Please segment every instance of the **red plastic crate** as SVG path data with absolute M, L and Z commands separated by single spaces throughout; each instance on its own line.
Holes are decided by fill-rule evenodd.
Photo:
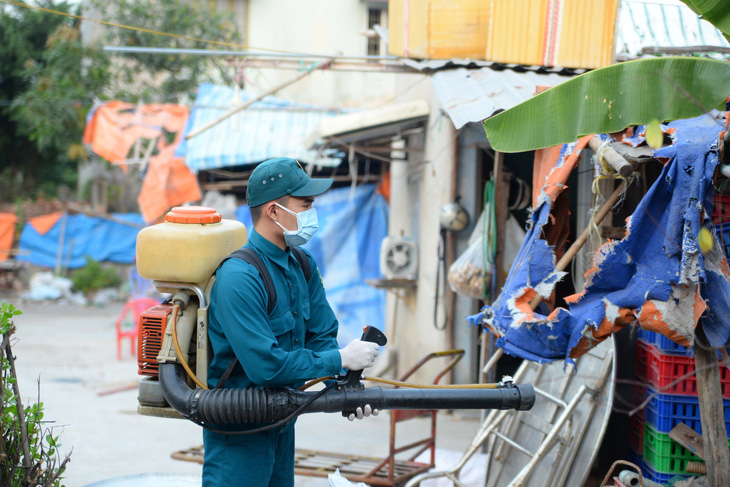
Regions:
M 678 378 L 695 371 L 694 358 L 690 356 L 663 354 L 652 345 L 637 341 L 637 362 L 640 355 L 646 358 L 646 371 L 645 380 L 650 386 L 664 394 L 672 394 L 690 396 L 697 396 L 697 391 L 696 375 L 690 375 L 671 387 L 667 387 Z M 723 397 L 730 398 L 730 370 L 720 362 L 720 374 Z
M 648 344 L 644 343 L 640 340 L 637 340 L 636 352 L 635 359 L 635 377 L 642 382 L 646 381 L 646 377 L 648 361 Z
M 730 221 L 730 195 L 715 193 L 713 196 L 712 223 L 716 225 Z
M 644 426 L 644 422 L 643 418 L 638 415 L 633 415 L 630 420 L 629 441 L 629 445 L 634 452 L 643 452 Z

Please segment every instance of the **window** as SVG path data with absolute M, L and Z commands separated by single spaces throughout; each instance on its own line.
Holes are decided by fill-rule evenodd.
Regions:
M 367 42 L 367 55 L 373 55 L 375 56 L 380 55 L 380 38 L 374 30 L 374 25 L 381 25 L 381 18 L 382 10 L 375 8 L 368 8 L 368 31 L 372 33 Z

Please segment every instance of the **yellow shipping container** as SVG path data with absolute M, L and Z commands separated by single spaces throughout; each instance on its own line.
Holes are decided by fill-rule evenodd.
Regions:
M 496 62 L 577 68 L 600 68 L 611 64 L 615 61 L 614 44 L 619 0 L 487 0 L 490 4 L 485 59 Z
M 614 41 L 619 0 L 389 0 L 389 53 L 398 56 L 429 59 L 467 58 L 528 65 L 559 66 L 574 68 L 600 68 L 614 63 Z
M 390 54 L 405 57 L 428 59 L 441 59 L 460 58 L 483 59 L 486 47 L 488 1 L 484 0 L 390 0 L 388 10 L 389 46 Z

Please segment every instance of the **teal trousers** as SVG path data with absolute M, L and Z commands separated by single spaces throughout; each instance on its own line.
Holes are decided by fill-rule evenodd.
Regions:
M 241 436 L 217 434 L 207 430 L 203 432 L 204 444 L 203 487 L 230 487 L 235 486 L 268 487 L 294 487 L 294 460 L 295 444 L 294 421 L 286 425 L 269 431 Z

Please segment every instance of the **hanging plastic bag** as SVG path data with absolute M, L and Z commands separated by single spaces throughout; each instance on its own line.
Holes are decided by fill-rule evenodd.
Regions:
M 492 265 L 485 259 L 484 236 L 479 234 L 473 240 L 467 249 L 451 266 L 448 273 L 448 281 L 453 291 L 459 294 L 471 297 L 477 299 L 484 299 L 487 294 L 487 290 L 491 287 L 491 277 Z
M 494 257 L 495 232 L 494 215 L 489 201 L 485 201 L 484 210 L 477 221 L 468 241 L 468 247 L 450 267 L 448 275 L 448 280 L 452 290 L 456 293 L 478 299 L 485 299 L 491 289 L 491 274 Z M 485 190 L 491 190 L 491 185 L 487 184 Z M 491 229 L 491 233 L 484 229 Z
M 489 202 L 485 201 L 484 211 L 477 221 L 468 241 L 468 247 L 451 266 L 448 273 L 448 280 L 452 290 L 458 294 L 478 299 L 486 299 L 491 296 L 492 276 L 492 269 L 496 251 L 496 219 Z M 525 237 L 525 232 L 513 216 L 509 215 L 505 228 L 504 279 L 517 254 Z

